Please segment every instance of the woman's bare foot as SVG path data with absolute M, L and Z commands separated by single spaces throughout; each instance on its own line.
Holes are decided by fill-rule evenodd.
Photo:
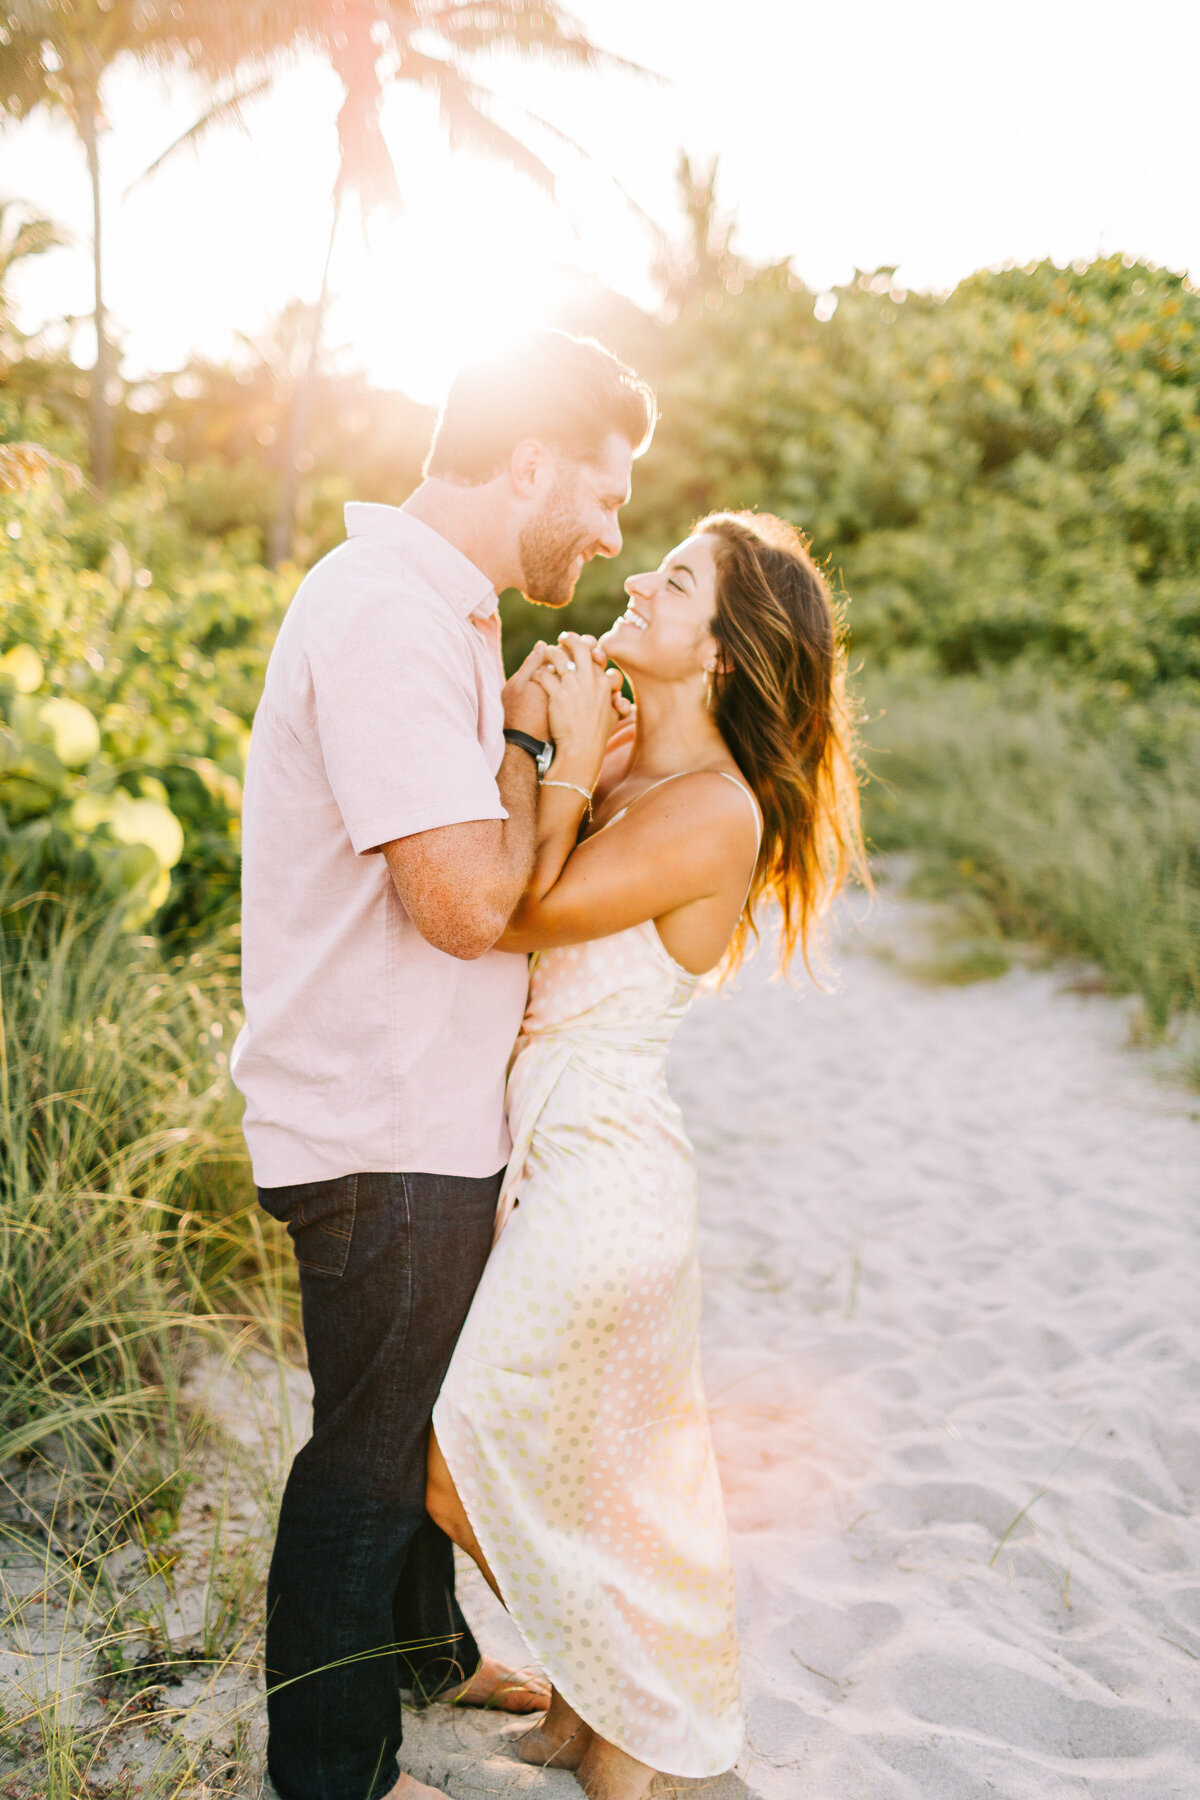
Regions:
M 648 1790 L 656 1771 L 649 1766 L 638 1761 L 607 1741 L 593 1734 L 591 1743 L 576 1772 L 580 1784 L 589 1800 L 641 1800 Z
M 443 1696 L 449 1703 L 521 1714 L 527 1714 L 545 1711 L 551 1702 L 552 1689 L 544 1677 L 529 1670 L 513 1671 L 496 1660 L 485 1656 L 471 1679 L 460 1688 Z
M 556 1690 L 552 1690 L 552 1699 L 545 1718 L 540 1725 L 522 1736 L 515 1746 L 518 1757 L 535 1766 L 577 1770 L 593 1739 L 592 1731 Z

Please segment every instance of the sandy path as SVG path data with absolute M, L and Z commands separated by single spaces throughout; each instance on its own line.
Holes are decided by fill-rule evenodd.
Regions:
M 895 973 L 854 934 L 842 934 L 836 995 L 746 980 L 738 994 L 695 1009 L 675 1053 L 673 1079 L 699 1153 L 709 1381 L 737 1550 L 750 1741 L 741 1772 L 769 1800 L 898 1800 L 902 1797 L 1173 1800 L 1200 1795 L 1200 1099 L 1160 1081 L 1124 1047 L 1125 1012 L 1112 1001 L 1067 994 L 1055 974 L 1016 971 L 997 982 L 959 989 L 922 987 Z M 866 927 L 878 942 L 904 923 L 904 903 L 882 899 Z
M 698 1151 L 707 1296 L 705 1356 L 737 1557 L 749 1738 L 740 1777 L 707 1790 L 781 1800 L 1194 1800 L 1200 1792 L 1200 1154 L 1200 1099 L 1160 1080 L 1125 1046 L 1126 1012 L 1114 1001 L 1064 992 L 1062 974 L 1022 971 L 970 988 L 922 987 L 869 950 L 904 928 L 913 909 L 885 896 L 862 931 L 842 932 L 836 994 L 766 984 L 763 970 L 746 975 L 735 994 L 696 1005 L 673 1052 L 672 1080 Z M 426 1765 L 464 1795 L 506 1788 L 517 1772 L 486 1752 L 483 1725 L 462 1725 L 452 1768 L 443 1724 Z M 564 1797 L 579 1790 L 564 1776 L 534 1777 L 529 1792 Z

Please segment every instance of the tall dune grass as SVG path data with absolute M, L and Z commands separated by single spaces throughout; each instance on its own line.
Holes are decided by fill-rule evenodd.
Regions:
M 946 885 L 969 886 L 984 894 L 1008 932 L 1042 939 L 1100 965 L 1115 988 L 1140 994 L 1150 1029 L 1160 1033 L 1181 1016 L 1200 1012 L 1200 701 L 1192 690 L 1161 688 L 1144 704 L 1104 689 L 1056 687 L 1047 675 L 1017 669 L 998 676 L 949 680 L 897 666 L 873 677 L 868 686 L 868 827 L 877 849 L 916 851 L 929 878 Z
M 0 1782 L 20 1800 L 82 1800 L 89 1794 L 180 1796 L 244 1792 L 244 1739 L 257 1697 L 246 1676 L 256 1658 L 264 1552 L 263 1532 L 227 1531 L 218 1506 L 201 1618 L 188 1626 L 172 1613 L 180 1509 L 192 1481 L 208 1494 L 216 1451 L 209 1421 L 185 1400 L 188 1370 L 203 1349 L 218 1348 L 226 1361 L 252 1342 L 282 1345 L 295 1314 L 290 1272 L 275 1232 L 263 1237 L 226 1074 L 236 992 L 233 956 L 216 947 L 172 959 L 151 939 L 131 939 L 117 921 L 45 900 L 0 909 L 0 1545 L 0 1636 L 29 1676 L 8 1684 L 0 1708 Z M 234 1713 L 212 1699 L 233 1681 L 240 1696 Z
M 82 916 L 50 901 L 4 912 L 0 946 L 0 1461 L 37 1451 L 106 1480 L 118 1461 L 158 1490 L 181 1455 L 179 1392 L 187 1361 L 204 1334 L 252 1317 L 268 1322 L 280 1307 L 280 1262 L 258 1226 L 225 1073 L 234 987 L 229 958 L 212 951 L 170 961 L 150 939 L 130 940 L 111 919 Z M 135 1441 L 145 1446 L 145 1458 L 129 1458 Z

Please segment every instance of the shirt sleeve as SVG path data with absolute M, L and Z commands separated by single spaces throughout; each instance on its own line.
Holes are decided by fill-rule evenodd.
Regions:
M 329 783 L 355 852 L 362 854 L 393 840 L 451 824 L 507 817 L 492 770 L 478 736 L 479 699 L 473 653 L 458 619 L 435 603 L 391 591 L 359 601 L 312 673 L 320 746 Z

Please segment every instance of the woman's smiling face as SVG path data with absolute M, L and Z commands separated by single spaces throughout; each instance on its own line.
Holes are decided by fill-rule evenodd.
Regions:
M 632 677 L 641 674 L 664 680 L 685 680 L 712 669 L 720 655 L 711 628 L 716 607 L 717 571 L 714 537 L 701 532 L 689 538 L 668 554 L 656 571 L 630 577 L 624 584 L 629 603 L 625 612 L 599 641 L 612 660 Z

